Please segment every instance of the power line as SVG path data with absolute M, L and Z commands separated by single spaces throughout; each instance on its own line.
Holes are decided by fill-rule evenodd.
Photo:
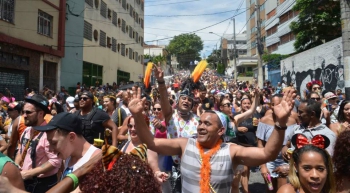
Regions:
M 172 3 L 158 4 L 150 5 L 144 6 L 146 7 L 150 7 L 163 5 L 178 4 L 187 3 L 192 2 L 199 1 L 201 0 L 191 0 L 187 1 L 184 1 Z

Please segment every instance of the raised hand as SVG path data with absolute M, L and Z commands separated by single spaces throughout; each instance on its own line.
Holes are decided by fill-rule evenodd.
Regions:
M 158 61 L 158 65 L 154 64 L 153 63 L 153 68 L 154 76 L 157 80 L 158 81 L 163 81 L 164 79 L 164 73 L 160 66 L 160 64 Z
M 293 108 L 294 106 L 294 99 L 296 95 L 294 89 L 290 89 L 285 92 L 282 100 L 280 103 L 280 104 L 274 106 L 273 108 L 273 112 L 276 118 L 275 122 L 276 121 L 280 123 L 279 124 L 282 126 L 286 126 L 286 124 Z
M 139 88 L 136 90 L 133 86 L 133 93 L 132 100 L 129 102 L 128 107 L 131 113 L 134 114 L 142 113 L 144 108 L 144 104 L 146 100 L 146 98 L 141 99 L 141 88 Z

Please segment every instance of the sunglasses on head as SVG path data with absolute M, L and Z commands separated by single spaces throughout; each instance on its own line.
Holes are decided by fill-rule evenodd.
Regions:
M 130 129 L 134 127 L 135 127 L 135 125 L 129 124 L 126 126 Z
M 90 98 L 86 97 L 80 97 L 79 100 L 83 100 L 86 101 Z
M 153 111 L 161 111 L 161 108 L 153 108 Z

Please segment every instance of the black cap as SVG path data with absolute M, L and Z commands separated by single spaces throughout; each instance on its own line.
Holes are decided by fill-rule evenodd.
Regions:
M 80 96 L 85 95 L 91 99 L 94 99 L 94 97 L 92 93 L 87 91 L 85 91 L 81 93 Z
M 48 114 L 51 113 L 48 107 L 49 103 L 47 99 L 42 95 L 38 94 L 35 94 L 29 98 L 26 98 L 25 101 L 26 102 L 33 104 L 38 107 L 42 109 L 44 112 Z
M 82 123 L 81 119 L 76 115 L 70 113 L 64 112 L 62 112 L 53 117 L 49 123 L 48 124 L 44 126 L 40 126 L 34 127 L 34 129 L 39 131 L 43 131 L 43 132 L 52 130 L 57 128 L 68 131 L 78 134 L 82 135 L 82 131 L 81 127 Z

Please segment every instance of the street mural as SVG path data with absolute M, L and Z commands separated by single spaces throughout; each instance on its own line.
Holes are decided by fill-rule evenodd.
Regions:
M 306 89 L 306 84 L 313 80 L 321 80 L 323 84 L 323 89 L 321 90 L 334 91 L 341 88 L 344 92 L 344 69 L 342 60 L 343 52 L 341 44 L 341 38 L 338 38 L 332 41 L 314 48 L 285 59 L 281 61 L 281 76 L 283 81 L 288 85 L 292 83 L 297 90 L 301 92 Z

